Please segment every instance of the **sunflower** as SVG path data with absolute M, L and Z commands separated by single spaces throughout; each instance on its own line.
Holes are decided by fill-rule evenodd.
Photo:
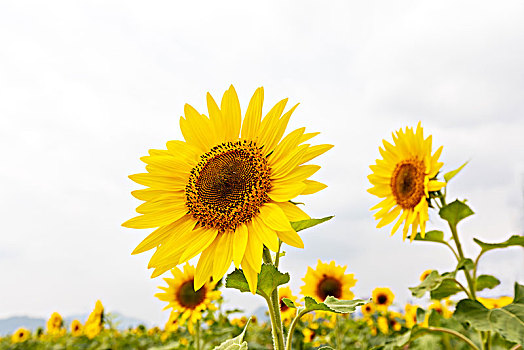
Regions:
M 365 318 L 370 316 L 375 312 L 376 308 L 375 304 L 371 302 L 361 306 L 361 311 L 363 315 Z
M 135 248 L 133 255 L 156 248 L 148 267 L 155 269 L 151 277 L 156 277 L 176 266 L 185 262 L 201 253 L 196 269 L 195 289 L 202 287 L 211 276 L 216 282 L 226 273 L 232 262 L 243 270 L 252 292 L 256 292 L 257 276 L 261 268 L 263 246 L 277 252 L 280 240 L 294 247 L 303 248 L 302 240 L 292 227 L 289 222 L 309 219 L 308 215 L 289 201 L 300 195 L 312 194 L 324 189 L 327 185 L 308 179 L 321 167 L 305 164 L 334 146 L 330 145 L 312 146 L 306 142 L 319 133 L 305 133 L 305 127 L 295 130 L 282 139 L 289 120 L 297 105 L 282 115 L 288 99 L 281 100 L 262 119 L 263 88 L 258 88 L 250 100 L 243 122 L 236 90 L 231 86 L 224 94 L 219 108 L 211 95 L 207 93 L 208 117 L 186 104 L 180 126 L 185 141 L 168 141 L 166 150 L 149 150 L 149 156 L 141 158 L 147 165 L 145 173 L 129 176 L 132 180 L 149 188 L 131 192 L 137 199 L 146 201 L 136 209 L 141 215 L 127 221 L 122 226 L 133 228 L 157 228 Z
M 392 304 L 394 299 L 394 295 L 390 289 L 388 288 L 375 288 L 372 292 L 372 299 L 378 310 L 382 311 L 386 311 L 388 307 Z
M 379 221 L 377 228 L 387 225 L 399 217 L 392 229 L 392 236 L 397 230 L 404 221 L 403 234 L 403 239 L 406 238 L 410 225 L 412 229 L 411 240 L 416 236 L 419 226 L 421 236 L 425 237 L 425 227 L 428 220 L 428 208 L 429 192 L 440 190 L 446 184 L 435 180 L 436 176 L 443 164 L 438 159 L 442 151 L 442 145 L 432 156 L 432 137 L 424 138 L 420 122 L 414 132 L 412 128 L 406 127 L 405 131 L 401 129 L 393 134 L 394 145 L 383 139 L 384 149 L 378 148 L 383 159 L 377 159 L 375 165 L 371 165 L 372 174 L 367 177 L 373 186 L 368 192 L 384 199 L 370 210 L 381 209 L 373 215 Z
M 310 296 L 319 302 L 323 302 L 329 295 L 339 299 L 350 300 L 354 298 L 354 294 L 350 290 L 351 287 L 355 286 L 357 280 L 354 279 L 354 274 L 345 274 L 346 266 L 337 266 L 333 260 L 329 264 L 318 261 L 316 269 L 309 267 L 304 278 L 302 280 L 306 283 L 301 288 L 301 294 L 305 296 Z
M 51 335 L 60 335 L 62 326 L 63 324 L 63 320 L 60 314 L 56 312 L 54 312 L 51 316 L 47 322 L 47 333 Z
M 180 313 L 175 311 L 171 312 L 171 313 L 169 318 L 165 325 L 164 330 L 167 332 L 175 332 L 179 327 L 179 323 Z
M 294 295 L 289 287 L 283 287 L 279 288 L 278 295 L 279 293 L 280 307 L 282 320 L 285 325 L 289 324 L 293 319 L 296 313 L 296 309 L 288 307 L 283 301 L 282 299 L 286 298 L 292 300 L 296 305 L 299 299 Z
M 401 323 L 398 321 L 403 319 L 403 315 L 397 312 L 389 312 L 388 315 L 388 324 L 390 329 L 394 331 L 400 331 L 402 327 Z
M 30 331 L 27 329 L 23 328 L 19 328 L 12 334 L 11 339 L 12 343 L 19 343 L 24 342 L 29 339 L 30 335 Z
M 453 313 L 448 307 L 449 303 L 449 299 L 444 299 L 444 303 L 440 300 L 433 300 L 431 304 L 428 307 L 428 311 L 430 310 L 434 310 L 445 318 L 449 318 L 451 317 Z
M 420 306 L 417 305 L 407 304 L 405 306 L 405 313 L 404 315 L 405 325 L 407 328 L 411 328 L 415 325 L 417 324 L 417 318 L 416 314 L 417 310 Z
M 425 280 L 427 277 L 433 270 L 429 269 L 430 270 L 425 270 L 420 276 L 419 278 L 421 282 Z
M 379 316 L 377 319 L 377 327 L 380 332 L 384 334 L 388 334 L 389 332 L 389 324 L 388 319 L 384 316 Z
M 171 270 L 174 278 L 164 278 L 169 287 L 158 287 L 165 292 L 154 294 L 157 298 L 168 303 L 164 310 L 170 308 L 175 312 L 180 313 L 179 324 L 184 325 L 188 320 L 188 330 L 192 333 L 194 324 L 202 318 L 202 312 L 206 310 L 217 310 L 213 302 L 221 297 L 220 291 L 214 290 L 216 283 L 209 280 L 202 286 L 195 291 L 194 283 L 195 277 L 195 267 L 186 263 L 182 271 L 176 267 Z
M 83 327 L 81 322 L 75 319 L 75 320 L 72 321 L 70 329 L 71 329 L 71 333 L 74 337 L 81 336 L 83 333 Z
M 479 297 L 476 299 L 488 309 L 501 308 L 509 304 L 513 301 L 513 298 L 508 296 L 502 296 L 504 297 L 494 298 L 485 298 Z

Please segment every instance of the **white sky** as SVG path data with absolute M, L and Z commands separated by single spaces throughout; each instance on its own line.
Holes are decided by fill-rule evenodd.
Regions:
M 111 310 L 158 324 L 167 318 L 163 303 L 152 297 L 162 280 L 151 280 L 146 266 L 151 254 L 129 255 L 148 231 L 126 229 L 119 225 L 133 215 L 137 203 L 128 192 L 138 188 L 126 175 L 144 171 L 139 158 L 151 148 L 163 148 L 168 140 L 181 139 L 178 122 L 186 101 L 205 113 L 205 92 L 210 91 L 217 100 L 232 82 L 238 91 L 243 111 L 257 86 L 265 86 L 265 112 L 280 99 L 288 96 L 291 104 L 301 102 L 290 127 L 306 126 L 309 131 L 322 131 L 316 142 L 335 144 L 335 148 L 315 162 L 323 166 L 315 178 L 330 185 L 327 190 L 304 198 L 311 216 L 337 215 L 331 222 L 303 233 L 305 250 L 289 249 L 282 266 L 293 274 L 291 286 L 297 294 L 307 266 L 334 259 L 359 279 L 354 291 L 358 297 L 368 297 L 375 286 L 391 286 L 400 303 L 411 299 L 407 287 L 417 284 L 420 273 L 427 268 L 450 269 L 455 265 L 446 248 L 402 242 L 400 233 L 389 238 L 390 227 L 378 230 L 369 209 L 378 200 L 367 193 L 369 167 L 378 155 L 378 145 L 394 130 L 421 120 L 427 134 L 433 134 L 434 145 L 444 145 L 444 170 L 451 170 L 470 159 L 470 164 L 449 187 L 450 198 L 468 198 L 476 214 L 459 226 L 468 255 L 478 252 L 470 241 L 473 236 L 495 242 L 523 232 L 524 134 L 524 3 L 520 1 L 436 1 L 328 1 L 271 1 L 256 5 L 243 1 L 85 2 L 0 2 L 0 219 L 0 317 L 23 315 L 47 317 L 55 310 L 65 315 L 88 312 L 99 298 Z M 479 272 L 499 274 L 504 283 L 492 295 L 511 294 L 514 280 L 524 281 L 524 254 L 516 249 L 486 254 Z M 225 298 L 249 311 L 262 303 L 257 297 L 228 290 Z M 434 216 L 429 228 L 443 226 Z

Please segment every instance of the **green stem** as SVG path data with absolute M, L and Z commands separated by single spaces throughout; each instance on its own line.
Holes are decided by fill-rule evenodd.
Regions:
M 473 299 L 469 292 L 458 280 L 454 279 L 452 280 L 465 292 L 469 299 Z
M 487 350 L 491 350 L 491 331 L 487 331 L 486 340 L 484 343 L 484 349 Z
M 201 349 L 200 344 L 200 320 L 197 320 L 196 324 L 195 341 L 196 345 L 196 349 L 199 350 Z
M 279 266 L 280 254 L 282 243 L 282 242 L 279 238 L 279 245 L 277 253 L 276 252 L 275 262 L 274 264 L 277 269 L 278 269 Z
M 272 332 L 275 350 L 283 350 L 284 348 L 283 328 L 281 319 L 280 308 L 280 302 L 278 294 L 278 288 L 275 288 L 269 297 L 270 299 L 266 298 L 268 305 L 272 327 Z M 273 264 L 273 262 L 269 250 L 264 245 L 263 252 L 263 259 L 264 263 Z
M 454 255 L 458 262 L 459 260 L 460 262 L 460 258 L 457 254 L 453 248 L 449 243 L 444 241 L 443 243 L 450 248 L 450 249 Z
M 458 233 L 455 225 L 449 224 L 450 229 L 457 248 L 457 251 L 461 260 L 465 259 L 464 258 L 464 255 L 462 249 L 461 244 L 459 240 Z M 468 285 L 470 291 L 471 299 L 476 300 L 475 285 L 475 284 L 469 272 L 465 267 L 464 270 L 464 274 L 465 274 Z
M 453 335 L 458 338 L 459 338 L 466 343 L 473 349 L 478 350 L 480 350 L 471 340 L 462 334 L 453 330 L 444 328 L 436 327 L 429 327 L 424 329 L 434 332 L 440 332 L 449 334 Z
M 479 261 L 481 257 L 484 253 L 486 251 L 481 251 L 477 257 L 475 261 L 473 273 L 473 277 L 476 282 L 477 279 L 477 269 Z
M 510 349 L 511 350 L 517 350 L 522 349 L 522 346 L 519 344 L 517 344 Z
M 294 332 L 295 329 L 301 317 L 311 311 L 301 310 L 293 320 L 290 326 L 287 339 L 286 341 L 286 345 L 285 350 L 291 350 L 292 343 L 292 339 Z

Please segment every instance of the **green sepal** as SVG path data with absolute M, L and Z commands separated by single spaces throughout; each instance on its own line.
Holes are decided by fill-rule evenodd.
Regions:
M 524 247 L 524 236 L 517 235 L 513 235 L 507 240 L 503 242 L 499 243 L 486 243 L 474 238 L 475 243 L 477 243 L 481 248 L 483 253 L 484 252 L 494 249 L 501 248 L 505 248 L 511 246 L 519 246 Z
M 445 244 L 444 237 L 444 233 L 441 231 L 436 230 L 432 230 L 425 233 L 425 237 L 423 239 L 421 236 L 420 232 L 416 234 L 415 238 L 413 239 L 416 241 L 427 241 L 440 243 Z M 407 237 L 411 239 L 411 236 Z
M 296 232 L 312 227 L 327 221 L 333 218 L 335 216 L 329 216 L 324 218 L 316 219 L 311 219 L 292 222 L 291 221 L 291 225 Z
M 261 272 L 259 273 L 256 293 L 267 299 L 278 286 L 288 283 L 290 279 L 289 273 L 283 273 L 277 270 L 275 266 L 270 264 L 263 264 L 261 268 Z M 246 278 L 241 269 L 236 269 L 226 277 L 226 288 L 232 288 L 240 290 L 242 292 L 250 292 L 249 285 Z
M 440 209 L 439 214 L 441 218 L 447 221 L 454 227 L 462 220 L 467 217 L 474 214 L 470 207 L 463 202 L 458 200 L 456 200 L 445 206 Z
M 282 298 L 281 300 L 286 306 L 290 308 L 295 308 L 296 310 L 297 306 L 291 299 L 287 298 Z
M 344 314 L 347 313 L 352 313 L 356 311 L 356 307 L 361 306 L 369 302 L 369 300 L 363 300 L 359 299 L 351 300 L 340 300 L 332 296 L 328 296 L 323 302 L 318 302 L 310 296 L 307 296 L 304 298 L 305 302 L 305 312 L 314 311 L 324 311 Z
M 476 286 L 476 291 L 480 291 L 486 289 L 492 289 L 499 285 L 500 283 L 500 279 L 499 281 L 496 277 L 489 275 L 481 275 L 477 277 Z
M 444 179 L 447 183 L 448 182 L 460 172 L 469 162 L 470 161 L 466 162 L 458 168 L 454 170 L 448 172 L 444 174 Z
M 474 300 L 466 299 L 459 302 L 454 313 L 454 317 L 460 321 L 468 324 L 473 328 L 480 331 L 493 331 L 498 333 L 508 341 L 516 342 L 524 346 L 524 286 L 515 282 L 515 294 L 514 301 L 510 304 L 502 308 L 492 309 L 488 309 L 479 302 Z
M 215 349 L 212 350 L 247 350 L 248 348 L 248 343 L 245 341 L 243 341 L 247 328 L 251 320 L 251 318 L 249 318 L 242 332 L 236 337 L 232 339 L 229 339 L 225 341 L 219 345 L 213 348 Z

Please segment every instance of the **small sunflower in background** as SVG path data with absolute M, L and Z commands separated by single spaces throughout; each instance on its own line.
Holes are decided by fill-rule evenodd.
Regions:
M 296 309 L 289 307 L 281 300 L 285 298 L 292 300 L 296 305 L 298 301 L 298 297 L 294 295 L 289 287 L 281 287 L 278 292 L 279 296 L 282 322 L 287 325 L 292 321 L 296 313 Z
M 421 282 L 423 282 L 433 270 L 429 269 L 430 270 L 425 270 L 420 276 L 419 278 Z
M 432 154 L 432 135 L 424 139 L 420 122 L 414 132 L 412 128 L 406 127 L 405 131 L 401 129 L 393 134 L 393 144 L 383 139 L 384 148 L 378 148 L 383 159 L 377 159 L 375 165 L 371 165 L 372 174 L 367 177 L 373 186 L 368 192 L 384 199 L 370 210 L 381 209 L 373 215 L 379 221 L 377 228 L 388 225 L 398 218 L 392 229 L 392 236 L 404 222 L 403 239 L 406 239 L 410 226 L 412 230 L 411 241 L 415 237 L 419 228 L 421 236 L 425 237 L 425 227 L 428 220 L 428 208 L 429 192 L 438 191 L 444 187 L 445 183 L 436 180 L 436 176 L 443 164 L 438 161 L 443 147 L 438 148 L 436 152 Z
M 394 298 L 394 294 L 392 292 L 389 288 L 375 288 L 372 292 L 372 298 L 373 302 L 376 306 L 379 311 L 384 311 L 384 313 L 393 302 Z
M 448 298 L 443 300 L 433 300 L 431 304 L 428 307 L 428 311 L 430 310 L 434 310 L 444 317 L 445 318 L 449 318 L 452 316 L 453 312 L 447 307 L 451 304 Z
M 78 319 L 77 321 L 76 319 L 72 321 L 70 328 L 72 336 L 77 337 L 77 336 L 81 336 L 83 333 L 83 328 L 82 324 Z
M 513 298 L 508 296 L 502 296 L 504 297 L 494 298 L 489 298 L 477 297 L 477 301 L 478 301 L 482 304 L 488 309 L 501 308 L 513 302 Z
M 377 319 L 377 327 L 380 332 L 384 334 L 388 334 L 389 332 L 389 324 L 388 319 L 384 316 L 379 316 Z
M 156 248 L 148 267 L 154 269 L 153 278 L 201 254 L 196 268 L 195 288 L 199 290 L 211 277 L 215 281 L 221 280 L 233 261 L 238 269 L 240 265 L 254 295 L 262 262 L 262 252 L 264 246 L 276 252 L 279 248 L 279 240 L 294 247 L 303 248 L 303 242 L 289 222 L 309 219 L 308 215 L 289 201 L 300 195 L 314 194 L 327 186 L 310 178 L 321 166 L 305 164 L 330 149 L 332 145 L 311 145 L 308 141 L 319 133 L 306 133 L 304 128 L 296 129 L 283 138 L 289 120 L 296 106 L 284 113 L 287 99 L 280 101 L 262 118 L 264 88 L 258 88 L 251 99 L 243 120 L 237 95 L 232 85 L 224 94 L 219 107 L 209 93 L 207 99 L 209 117 L 200 113 L 186 103 L 184 110 L 185 117 L 180 118 L 180 127 L 185 141 L 168 141 L 166 150 L 150 150 L 149 155 L 141 158 L 146 164 L 147 173 L 131 175 L 132 180 L 149 188 L 131 192 L 137 199 L 146 201 L 136 209 L 140 215 L 125 222 L 123 226 L 133 228 L 157 228 L 132 251 L 136 254 Z
M 51 316 L 47 322 L 47 334 L 52 335 L 60 335 L 65 333 L 65 329 L 62 329 L 63 324 L 63 320 L 60 314 L 56 312 L 54 312 Z
M 419 307 L 418 305 L 406 304 L 405 307 L 405 312 L 404 316 L 405 324 L 407 328 L 412 328 L 413 326 L 417 324 L 417 319 L 416 312 Z
M 216 306 L 212 303 L 219 299 L 221 295 L 220 291 L 214 290 L 216 283 L 209 280 L 199 288 L 195 290 L 195 267 L 186 263 L 181 271 L 178 267 L 171 270 L 174 278 L 163 278 L 169 287 L 158 287 L 165 292 L 154 294 L 157 298 L 168 303 L 164 310 L 170 308 L 175 312 L 180 313 L 179 324 L 183 326 L 187 320 L 188 323 L 188 329 L 192 334 L 194 330 L 194 325 L 198 320 L 202 319 L 202 313 L 207 310 L 216 310 Z
M 366 318 L 374 314 L 376 310 L 376 307 L 373 302 L 372 304 L 371 302 L 361 306 L 361 311 L 364 317 L 365 318 Z
M 310 296 L 319 302 L 323 302 L 328 296 L 332 296 L 338 299 L 351 300 L 355 297 L 349 288 L 354 287 L 357 281 L 354 277 L 354 274 L 345 274 L 347 266 L 337 266 L 333 260 L 329 264 L 318 261 L 316 269 L 309 267 L 305 276 L 302 280 L 306 283 L 301 288 L 301 294 L 305 296 Z
M 176 311 L 172 311 L 170 314 L 169 318 L 165 325 L 164 330 L 167 332 L 174 332 L 178 330 L 179 326 L 180 313 Z
M 31 334 L 29 330 L 25 328 L 19 328 L 12 334 L 11 338 L 11 342 L 14 343 L 20 343 L 24 342 L 29 339 L 30 335 Z
M 389 329 L 391 329 L 393 331 L 400 331 L 402 327 L 401 323 L 399 321 L 403 319 L 403 315 L 397 312 L 389 312 L 388 315 L 388 321 Z

